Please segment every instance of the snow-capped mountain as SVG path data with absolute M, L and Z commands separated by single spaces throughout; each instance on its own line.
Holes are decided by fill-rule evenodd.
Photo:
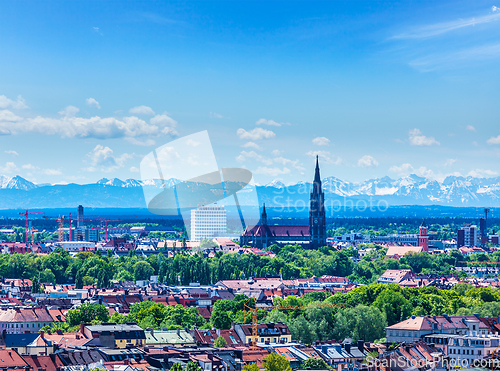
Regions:
M 0 188 L 3 189 L 16 189 L 25 190 L 27 191 L 37 187 L 35 184 L 19 176 L 9 177 L 8 177 L 1 175 L 0 178 Z
M 384 177 L 356 183 L 345 181 L 332 176 L 322 179 L 326 205 L 355 203 L 361 200 L 369 202 L 384 202 L 388 205 L 427 205 L 485 207 L 500 207 L 500 178 L 480 178 L 449 176 L 441 182 L 412 174 L 398 179 Z M 163 189 L 179 183 L 179 179 L 169 179 L 164 181 L 160 179 L 141 180 L 131 179 L 121 180 L 117 178 L 110 179 L 104 178 L 93 184 L 69 184 L 63 185 L 35 184 L 19 176 L 10 177 L 0 176 L 0 209 L 11 209 L 29 207 L 53 208 L 58 207 L 72 207 L 79 204 L 84 204 L 91 207 L 123 207 L 146 208 L 144 192 L 153 197 Z M 251 205 L 253 192 L 257 192 L 260 204 L 264 203 L 270 207 L 281 207 L 285 204 L 296 205 L 308 205 L 311 183 L 304 182 L 288 185 L 276 180 L 265 185 L 257 185 L 253 188 L 248 188 L 241 192 L 239 198 L 242 205 Z M 204 183 L 190 183 L 187 188 L 188 192 L 184 197 L 190 197 L 189 193 L 215 192 Z

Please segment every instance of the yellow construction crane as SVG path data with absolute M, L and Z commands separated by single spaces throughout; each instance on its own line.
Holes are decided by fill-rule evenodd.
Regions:
M 60 215 L 57 217 L 51 217 L 45 216 L 42 218 L 47 219 L 55 219 L 58 223 L 58 238 L 59 242 L 63 242 L 64 240 L 64 229 L 63 231 L 64 225 L 64 221 L 65 217 L 64 215 Z
M 252 350 L 257 350 L 258 326 L 257 312 L 260 310 L 271 310 L 275 309 L 282 310 L 290 310 L 312 308 L 327 308 L 344 307 L 344 304 L 341 303 L 337 304 L 323 303 L 318 304 L 314 304 L 304 305 L 303 304 L 295 306 L 271 306 L 259 308 L 252 308 L 245 304 L 244 307 L 246 308 L 245 313 L 245 318 L 247 312 L 252 312 Z

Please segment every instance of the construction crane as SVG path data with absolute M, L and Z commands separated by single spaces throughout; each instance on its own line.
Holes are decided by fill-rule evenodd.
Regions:
M 25 241 L 26 245 L 28 244 L 29 240 L 29 232 L 30 228 L 29 221 L 29 215 L 40 214 L 44 214 L 44 212 L 31 212 L 27 210 L 24 212 L 18 214 L 25 216 Z
M 245 304 L 244 307 L 246 308 L 245 317 L 247 312 L 252 312 L 252 350 L 257 350 L 258 326 L 257 312 L 260 310 L 271 310 L 275 309 L 282 310 L 291 310 L 311 308 L 327 308 L 344 307 L 344 304 L 340 303 L 336 304 L 324 303 L 314 304 L 305 305 L 303 304 L 295 306 L 271 306 L 259 308 L 252 308 Z
M 47 219 L 55 219 L 58 223 L 58 240 L 59 242 L 63 242 L 64 240 L 64 221 L 65 217 L 64 215 L 60 215 L 56 217 L 53 217 L 45 216 L 42 218 Z

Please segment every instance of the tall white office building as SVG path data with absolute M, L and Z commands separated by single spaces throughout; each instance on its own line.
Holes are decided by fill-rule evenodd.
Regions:
M 227 219 L 225 207 L 215 204 L 205 206 L 201 206 L 196 209 L 191 210 L 191 241 L 201 241 L 205 239 L 210 239 L 216 237 L 224 237 L 227 233 Z

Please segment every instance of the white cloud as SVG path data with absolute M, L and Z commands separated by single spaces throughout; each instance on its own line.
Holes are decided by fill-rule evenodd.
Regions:
M 223 119 L 224 117 L 224 116 L 218 113 L 212 112 L 210 112 L 210 118 Z
M 330 140 L 328 138 L 324 137 L 317 137 L 312 140 L 313 145 L 314 144 L 320 146 L 326 146 L 330 144 Z
M 277 157 L 273 159 L 274 162 L 280 164 L 284 166 L 287 165 L 293 166 L 296 169 L 302 172 L 304 172 L 306 169 L 303 167 L 298 159 L 297 160 L 293 160 L 282 157 Z
M 12 162 L 7 162 L 5 166 L 0 166 L 0 172 L 3 173 L 11 173 L 17 171 L 18 171 L 18 167 Z
M 254 128 L 254 129 L 250 131 L 246 131 L 245 129 L 241 128 L 237 130 L 237 135 L 238 135 L 240 139 L 253 140 L 271 139 L 275 137 L 276 136 L 274 132 L 272 131 L 260 128 Z
M 144 115 L 148 115 L 152 116 L 156 114 L 155 113 L 151 107 L 143 105 L 139 106 L 137 106 L 130 109 L 129 112 L 133 114 Z
M 101 168 L 102 171 L 111 171 L 115 170 L 124 166 L 125 162 L 134 156 L 126 153 L 118 157 L 115 157 L 112 149 L 106 146 L 98 145 L 87 155 L 89 159 L 92 166 L 89 168 L 87 168 L 87 171 L 94 171 L 98 168 Z
M 18 96 L 16 101 L 12 100 L 8 98 L 4 95 L 0 95 L 0 108 L 3 109 L 7 108 L 18 109 L 27 109 L 29 108 L 26 104 L 24 99 L 20 95 Z
M 379 165 L 378 161 L 373 158 L 373 157 L 369 155 L 365 155 L 359 159 L 358 162 L 358 166 L 361 167 L 376 167 Z
M 269 120 L 262 118 L 256 121 L 256 125 L 262 125 L 273 126 L 278 127 L 286 125 L 290 125 L 290 123 L 279 123 L 273 120 Z
M 3 122 L 14 122 L 21 121 L 24 119 L 23 118 L 16 115 L 12 112 L 8 110 L 0 110 L 0 123 Z
M 132 167 L 129 169 L 131 172 L 138 173 L 140 172 L 140 169 L 136 167 Z
M 68 117 L 75 117 L 76 115 L 80 110 L 80 109 L 74 106 L 70 105 L 65 108 L 65 109 L 58 112 L 61 116 Z
M 389 170 L 389 171 L 400 174 L 406 174 L 411 173 L 415 170 L 414 169 L 412 165 L 408 163 L 405 163 L 400 166 L 392 166 Z
M 491 145 L 500 144 L 500 135 L 496 137 L 491 137 L 491 138 L 487 140 L 487 143 Z
M 311 157 L 316 158 L 316 156 L 319 156 L 319 160 L 327 164 L 332 164 L 339 165 L 344 161 L 339 157 L 334 156 L 328 151 L 310 151 L 306 153 L 306 155 Z
M 457 160 L 455 159 L 447 159 L 444 165 L 445 166 L 451 166 L 456 163 Z
M 255 151 L 242 151 L 238 157 L 236 158 L 238 162 L 244 162 L 248 159 L 253 159 L 257 161 L 261 162 L 266 165 L 271 165 L 273 164 L 273 160 L 271 159 L 256 153 Z
M 272 168 L 268 167 L 264 167 L 260 166 L 262 167 L 258 167 L 258 169 L 254 171 L 255 174 L 259 174 L 273 176 L 283 175 L 291 173 L 289 168 L 285 167 L 281 169 L 277 167 Z
M 258 150 L 262 150 L 262 147 L 261 147 L 257 144 L 254 142 L 248 142 L 241 146 L 244 148 L 252 148 Z
M 155 126 L 159 128 L 163 134 L 177 136 L 175 135 L 179 135 L 175 129 L 177 125 L 177 122 L 171 118 L 165 113 L 163 114 L 154 116 L 154 117 L 150 119 L 150 123 Z
M 89 98 L 87 99 L 86 100 L 86 104 L 92 107 L 99 109 L 101 109 L 101 107 L 98 101 L 93 98 Z
M 152 118 L 149 124 L 142 120 L 134 116 L 126 117 L 121 120 L 111 117 L 107 118 L 103 118 L 96 116 L 86 119 L 87 118 L 64 116 L 60 119 L 40 117 L 30 118 L 22 120 L 15 125 L 11 125 L 5 122 L 0 121 L 0 133 L 7 134 L 17 134 L 24 132 L 51 135 L 59 134 L 63 137 L 74 138 L 96 138 L 100 139 L 126 137 L 133 137 L 145 135 L 152 135 L 167 134 L 176 135 L 177 133 L 174 128 L 177 123 L 165 115 L 158 115 L 161 117 Z
M 152 146 L 156 144 L 155 140 L 151 139 L 140 140 L 133 137 L 128 137 L 124 139 L 126 140 L 132 144 L 142 146 Z
M 425 57 L 419 58 L 410 62 L 409 65 L 414 68 L 422 72 L 428 72 L 443 69 L 454 69 L 468 66 L 471 61 L 474 62 L 486 61 L 499 58 L 500 56 L 500 43 L 491 43 L 483 45 L 476 46 L 450 53 L 446 53 L 438 52 Z
M 23 166 L 22 164 L 22 169 L 29 170 L 35 170 L 39 168 L 31 164 L 24 164 Z
M 416 146 L 424 146 L 439 145 L 441 144 L 437 141 L 436 141 L 434 137 L 428 137 L 422 134 L 420 130 L 415 128 L 415 129 L 409 131 L 409 140 L 411 145 Z
M 186 145 L 193 147 L 196 147 L 200 145 L 201 143 L 192 139 L 188 139 L 186 142 Z
M 497 7 L 493 6 L 492 8 L 493 14 L 489 14 L 483 16 L 465 19 L 460 19 L 455 21 L 443 22 L 416 28 L 405 33 L 393 36 L 392 39 L 412 39 L 427 38 L 440 35 L 452 31 L 462 28 L 487 23 L 494 22 L 500 19 L 500 13 L 496 13 Z
M 14 156 L 18 156 L 18 153 L 16 151 L 12 150 L 5 150 L 7 151 L 3 151 L 7 154 L 14 155 Z
M 470 176 L 480 178 L 497 176 L 499 172 L 487 169 L 474 169 L 476 170 L 472 170 L 466 175 Z
M 274 150 L 270 153 L 274 156 L 278 156 L 282 154 L 283 152 L 283 151 L 276 149 Z
M 466 130 L 473 132 L 476 132 L 476 128 L 475 127 L 471 125 L 467 125 Z

